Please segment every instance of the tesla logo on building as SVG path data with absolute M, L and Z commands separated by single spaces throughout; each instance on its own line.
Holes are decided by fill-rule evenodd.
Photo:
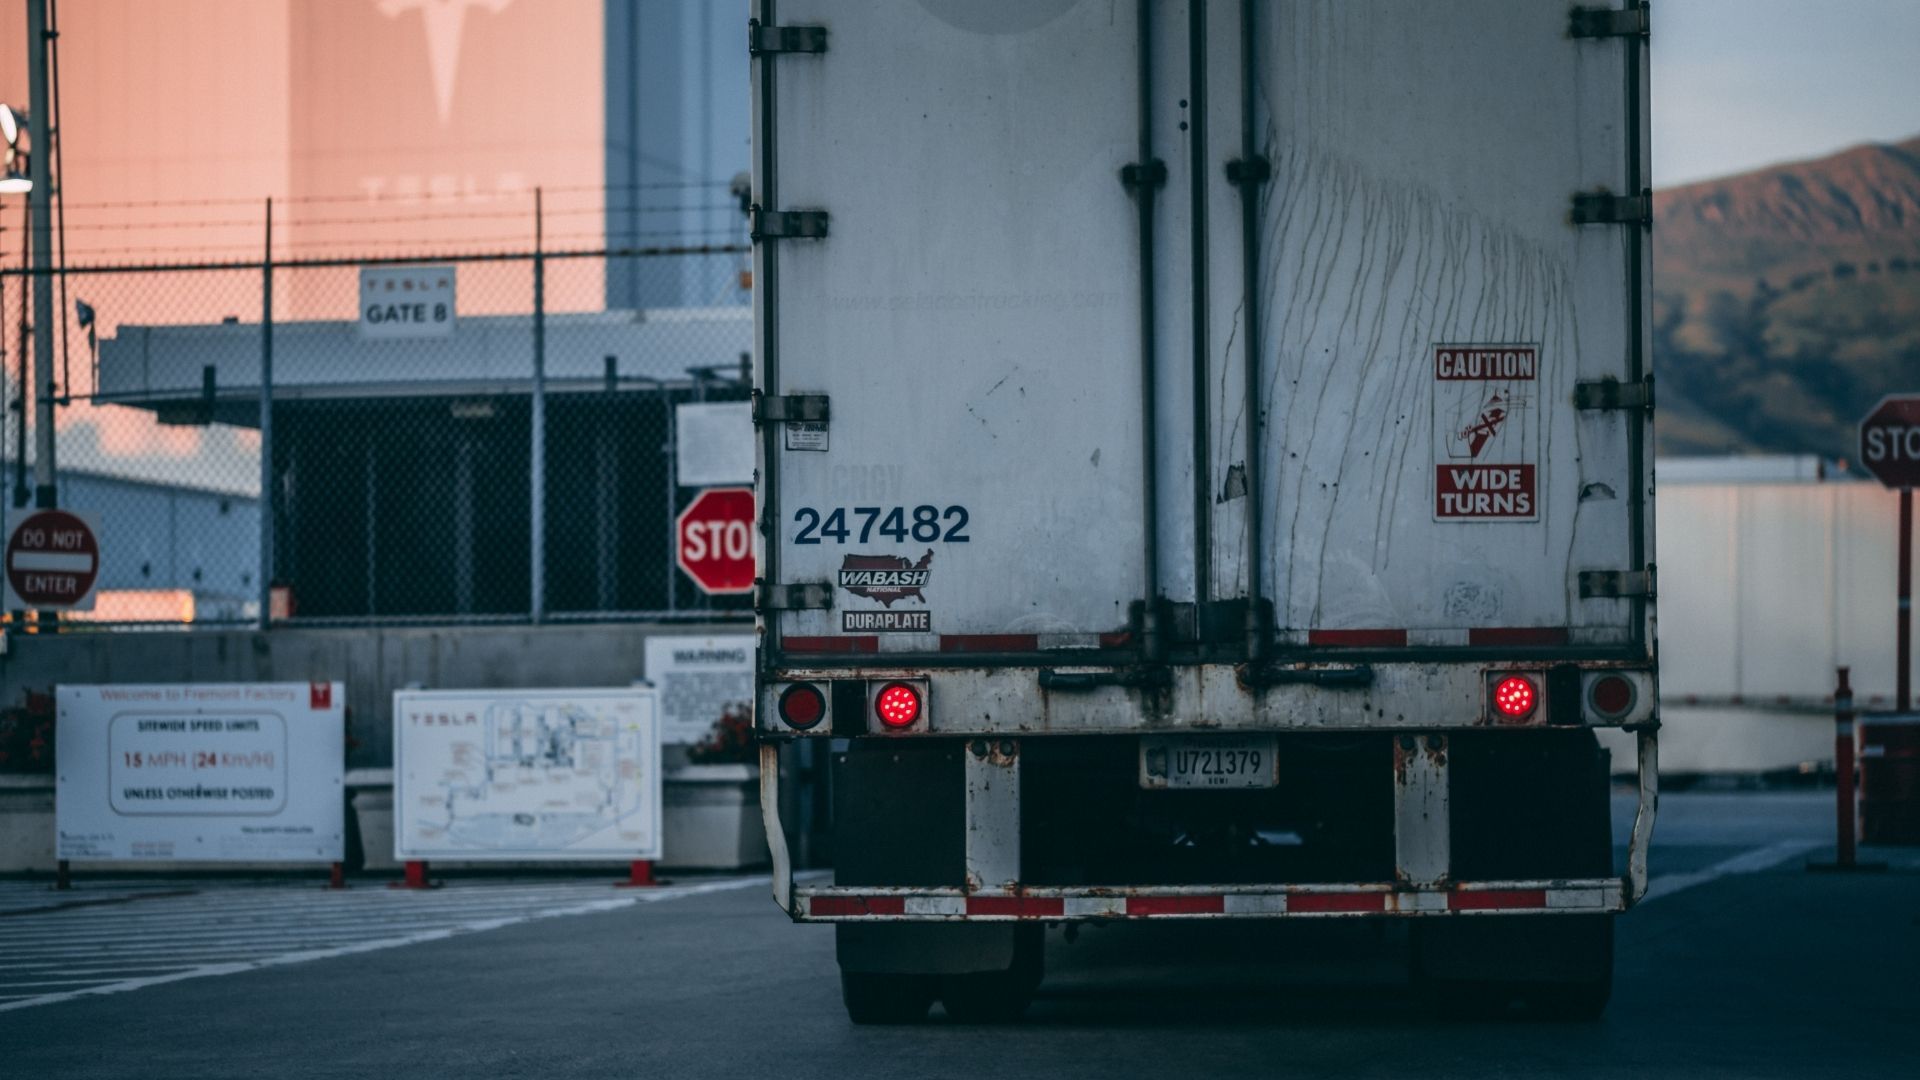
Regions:
M 417 10 L 423 17 L 427 38 L 429 66 L 433 80 L 439 119 L 443 126 L 449 122 L 460 53 L 461 36 L 469 9 L 482 8 L 495 15 L 505 9 L 513 0 L 375 0 L 382 15 L 392 18 Z

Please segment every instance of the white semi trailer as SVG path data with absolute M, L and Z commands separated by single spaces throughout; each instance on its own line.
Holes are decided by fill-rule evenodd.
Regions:
M 1495 0 L 1445 5 L 1404 0 L 755 0 L 752 6 L 759 652 L 757 725 L 777 902 L 797 921 L 834 923 L 846 1005 L 855 1022 L 915 1021 L 939 998 L 960 1019 L 1017 1016 L 1039 981 L 1041 928 L 1084 920 L 1409 918 L 1416 981 L 1444 998 L 1597 1014 L 1611 985 L 1612 918 L 1642 895 L 1655 800 L 1656 668 L 1652 523 L 1647 5 Z M 795 883 L 779 819 L 778 754 L 802 739 L 832 747 L 833 881 Z M 1624 862 L 1616 865 L 1598 726 L 1637 734 L 1640 802 Z

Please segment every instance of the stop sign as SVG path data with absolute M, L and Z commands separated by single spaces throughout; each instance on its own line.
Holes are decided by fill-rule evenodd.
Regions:
M 753 490 L 743 487 L 705 489 L 681 512 L 676 521 L 676 562 L 708 594 L 737 594 L 751 592 L 755 575 L 752 534 L 754 509 Z
M 11 532 L 5 550 L 5 577 L 10 590 L 21 608 L 66 609 L 88 606 L 99 569 L 100 559 L 98 542 L 91 525 L 76 515 L 62 510 L 41 510 L 27 516 Z
M 1866 469 L 1888 487 L 1897 488 L 1920 487 L 1920 395 L 1885 397 L 1860 425 L 1859 458 Z

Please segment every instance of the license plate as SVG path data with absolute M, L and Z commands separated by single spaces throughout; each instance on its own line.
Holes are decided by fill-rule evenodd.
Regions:
M 1226 737 L 1144 736 L 1140 743 L 1140 784 L 1145 789 L 1247 789 L 1272 788 L 1278 783 L 1276 740 L 1274 736 Z

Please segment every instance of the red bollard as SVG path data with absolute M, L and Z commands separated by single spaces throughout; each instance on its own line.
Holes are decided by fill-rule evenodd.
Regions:
M 1849 680 L 1849 667 L 1837 668 L 1838 678 L 1834 694 L 1836 727 L 1835 755 L 1837 831 L 1836 859 L 1832 862 L 1808 862 L 1808 869 L 1822 871 L 1877 871 L 1887 868 L 1884 862 L 1859 862 L 1856 857 L 1856 806 L 1857 782 L 1855 762 L 1855 714 L 1852 689 Z
M 344 866 L 342 862 L 334 861 L 330 866 L 330 871 L 328 889 L 335 890 L 344 890 L 346 886 L 344 875 Z
M 402 881 L 389 883 L 389 888 L 408 889 L 429 889 L 435 887 L 428 877 L 427 863 L 423 860 L 409 860 L 404 863 L 404 877 Z
M 632 887 L 654 887 L 661 883 L 656 881 L 653 875 L 653 865 L 651 860 L 633 860 L 630 866 L 630 875 L 628 879 L 620 882 L 616 882 L 615 887 L 625 888 Z

